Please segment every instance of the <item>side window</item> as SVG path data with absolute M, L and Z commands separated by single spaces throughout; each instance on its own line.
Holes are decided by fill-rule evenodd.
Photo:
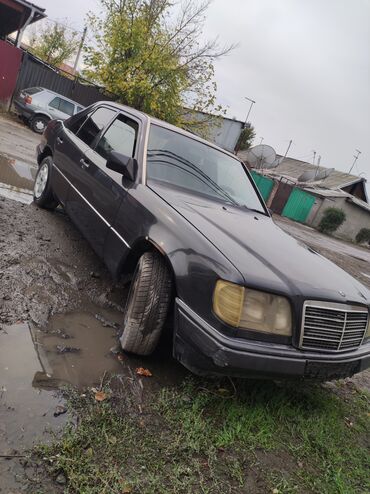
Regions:
M 96 110 L 84 123 L 80 129 L 78 130 L 77 135 L 80 139 L 88 145 L 91 146 L 95 138 L 99 133 L 112 119 L 116 113 L 116 111 L 112 109 L 101 107 Z
M 61 98 L 57 97 L 55 97 L 50 103 L 49 101 L 49 106 L 56 109 L 59 109 Z
M 81 112 L 84 108 L 80 106 L 77 106 L 76 109 L 76 113 Z
M 60 99 L 60 103 L 59 108 L 60 111 L 71 116 L 72 116 L 74 111 L 74 107 L 73 103 L 70 102 L 63 99 Z
M 119 115 L 114 121 L 103 135 L 94 150 L 104 158 L 107 159 L 110 152 L 115 151 L 129 157 L 133 157 L 135 150 L 136 141 L 138 132 L 138 123 L 123 115 Z

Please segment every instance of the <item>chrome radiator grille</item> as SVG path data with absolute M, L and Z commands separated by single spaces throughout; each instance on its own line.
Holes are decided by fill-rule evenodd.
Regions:
M 306 301 L 304 305 L 302 326 L 300 342 L 300 347 L 304 349 L 317 349 L 329 351 L 343 351 L 353 349 L 360 346 L 364 338 L 366 332 L 369 314 L 367 307 L 353 306 L 351 305 L 312 301 Z

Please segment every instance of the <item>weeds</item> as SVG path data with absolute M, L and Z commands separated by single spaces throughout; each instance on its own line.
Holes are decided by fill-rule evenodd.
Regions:
M 368 397 L 357 392 L 344 400 L 329 390 L 316 385 L 289 385 L 279 386 L 270 382 L 237 382 L 235 390 L 217 382 L 201 382 L 194 378 L 188 380 L 179 388 L 162 390 L 143 415 L 134 416 L 115 399 L 98 403 L 89 395 L 81 397 L 75 393 L 71 395 L 70 406 L 79 420 L 69 425 L 61 438 L 52 445 L 39 448 L 37 453 L 46 459 L 51 476 L 63 472 L 69 481 L 65 492 L 74 493 L 179 493 L 220 493 L 269 492 L 290 493 L 296 492 L 339 493 L 347 494 L 368 492 L 368 457 L 366 447 L 368 428 Z

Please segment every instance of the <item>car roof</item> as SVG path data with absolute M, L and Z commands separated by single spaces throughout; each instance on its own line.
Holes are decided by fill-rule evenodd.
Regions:
M 94 106 L 97 105 L 105 104 L 127 112 L 134 116 L 138 118 L 143 117 L 146 119 L 150 119 L 151 122 L 162 127 L 173 131 L 214 148 L 215 149 L 220 151 L 241 162 L 241 161 L 237 156 L 230 152 L 220 147 L 213 143 L 198 136 L 197 135 L 183 129 L 158 118 L 151 116 L 144 112 L 135 109 L 126 105 L 121 104 L 111 101 L 100 101 L 94 104 Z
M 39 86 L 34 86 L 39 88 L 43 91 L 49 92 L 50 93 L 55 96 L 63 98 L 63 99 L 68 101 L 83 108 L 85 108 L 84 105 L 81 104 L 59 93 L 53 91 L 49 89 Z

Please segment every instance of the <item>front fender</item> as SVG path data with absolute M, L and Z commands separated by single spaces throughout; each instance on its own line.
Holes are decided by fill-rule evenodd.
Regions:
M 136 249 L 146 241 L 152 245 L 166 257 L 173 273 L 176 290 L 176 295 L 194 311 L 211 324 L 218 326 L 221 324 L 212 311 L 213 293 L 216 281 L 221 278 L 240 284 L 244 283 L 243 276 L 227 258 L 200 232 L 186 219 L 149 188 L 143 185 L 139 185 L 129 190 L 123 201 L 115 221 L 114 229 L 126 243 L 125 245 L 113 231 L 109 233 L 106 245 L 105 260 L 112 273 L 116 275 L 122 274 L 119 269 L 126 263 L 128 257 L 135 258 Z

